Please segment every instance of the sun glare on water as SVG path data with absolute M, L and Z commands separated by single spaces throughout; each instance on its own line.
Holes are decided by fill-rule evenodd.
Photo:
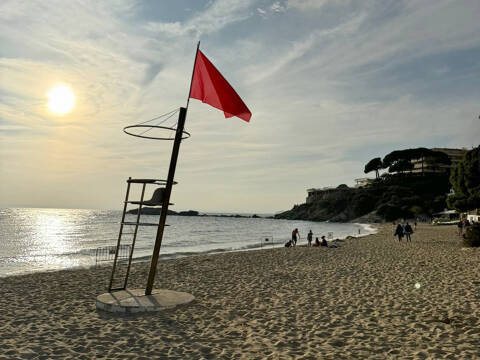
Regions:
M 75 96 L 72 89 L 66 85 L 56 85 L 48 90 L 46 95 L 48 99 L 47 107 L 53 114 L 61 116 L 65 115 L 71 112 L 75 105 Z

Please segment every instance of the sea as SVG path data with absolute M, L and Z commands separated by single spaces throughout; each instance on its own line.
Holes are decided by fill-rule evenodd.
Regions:
M 116 245 L 119 233 L 122 211 L 111 210 L 63 209 L 41 208 L 0 208 L 0 277 L 65 269 L 96 267 L 108 263 L 109 253 L 103 250 Z M 182 257 L 225 252 L 253 250 L 264 248 L 283 247 L 285 242 L 289 239 L 294 228 L 298 228 L 300 235 L 299 244 L 307 244 L 306 235 L 310 229 L 316 238 L 324 235 L 328 238 L 344 238 L 348 236 L 361 236 L 374 232 L 373 228 L 364 224 L 299 221 L 264 218 L 211 216 L 168 216 L 159 260 Z M 153 250 L 157 227 L 139 227 L 133 257 L 134 261 L 149 261 Z M 150 215 L 141 215 L 141 222 L 159 223 L 159 216 Z M 132 235 L 126 234 L 122 237 L 122 245 L 131 244 Z M 127 215 L 126 221 L 136 222 L 136 215 Z M 124 232 L 131 232 L 128 226 L 124 226 Z

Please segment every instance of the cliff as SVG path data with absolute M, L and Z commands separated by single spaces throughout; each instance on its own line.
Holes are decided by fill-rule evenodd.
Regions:
M 429 174 L 424 176 L 413 174 L 402 174 L 400 175 L 389 175 L 375 181 L 369 186 L 357 188 L 349 188 L 341 185 L 334 191 L 327 194 L 317 201 L 307 204 L 296 205 L 290 210 L 274 215 L 278 219 L 345 222 L 350 221 L 390 221 L 402 218 L 427 217 L 436 212 L 443 210 L 446 205 L 446 194 L 451 190 L 447 174 Z

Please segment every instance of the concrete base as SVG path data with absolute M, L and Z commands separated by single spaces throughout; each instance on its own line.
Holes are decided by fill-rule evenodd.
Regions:
M 125 290 L 117 291 L 110 293 L 105 293 L 97 297 L 96 302 L 96 308 L 105 311 L 117 313 L 137 313 L 158 311 L 175 308 L 176 306 L 188 304 L 194 300 L 194 296 L 188 293 L 162 289 L 152 291 L 152 295 L 145 295 L 145 289 L 127 289 Z

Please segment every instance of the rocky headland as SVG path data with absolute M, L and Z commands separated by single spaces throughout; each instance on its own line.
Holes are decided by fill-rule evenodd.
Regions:
M 376 222 L 391 221 L 401 218 L 418 218 L 429 219 L 432 214 L 443 210 L 446 206 L 446 197 L 451 187 L 447 174 L 395 174 L 381 177 L 365 187 L 351 188 L 345 185 L 341 185 L 334 189 L 322 193 L 312 201 L 294 206 L 290 210 L 274 215 L 278 219 L 343 222 Z

